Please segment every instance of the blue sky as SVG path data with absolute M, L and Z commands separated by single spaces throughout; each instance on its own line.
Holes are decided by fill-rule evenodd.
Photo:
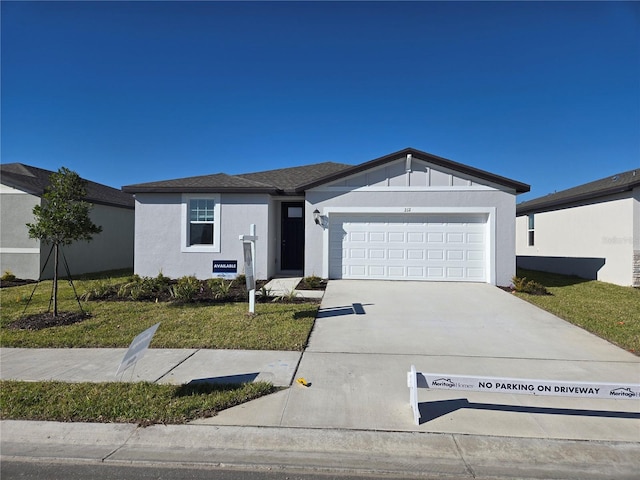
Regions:
M 66 166 L 88 179 L 118 188 L 128 184 L 222 172 L 234 174 L 329 161 L 357 164 L 410 146 L 532 185 L 532 192 L 519 197 L 519 202 L 640 166 L 640 2 L 59 2 L 1 2 L 1 162 L 20 162 L 52 170 Z

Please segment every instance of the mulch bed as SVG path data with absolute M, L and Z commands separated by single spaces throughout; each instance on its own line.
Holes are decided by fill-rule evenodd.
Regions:
M 11 280 L 1 280 L 0 278 L 0 288 L 4 288 L 20 286 L 30 284 L 38 282 L 35 280 L 17 279 L 18 278 Z
M 33 314 L 25 316 L 11 323 L 7 328 L 18 330 L 29 330 L 34 331 L 52 327 L 68 325 L 74 324 L 92 317 L 89 314 L 80 312 L 58 312 L 58 315 L 54 317 L 52 312 L 47 312 L 45 313 Z

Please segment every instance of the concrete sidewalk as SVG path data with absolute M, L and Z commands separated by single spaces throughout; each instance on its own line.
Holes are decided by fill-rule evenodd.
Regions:
M 168 384 L 186 384 L 194 382 L 239 383 L 250 381 L 267 381 L 277 386 L 287 387 L 291 384 L 302 352 L 280 351 L 258 351 L 187 349 L 149 349 L 138 363 L 117 377 L 116 372 L 127 350 L 122 348 L 48 349 L 0 348 L 0 379 L 5 380 L 85 382 L 137 382 L 144 381 Z

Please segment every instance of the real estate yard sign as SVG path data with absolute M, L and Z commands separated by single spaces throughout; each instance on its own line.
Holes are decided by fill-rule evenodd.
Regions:
M 141 333 L 133 339 L 116 373 L 116 376 L 125 371 L 130 367 L 136 364 L 145 354 L 156 331 L 160 324 L 159 322 Z

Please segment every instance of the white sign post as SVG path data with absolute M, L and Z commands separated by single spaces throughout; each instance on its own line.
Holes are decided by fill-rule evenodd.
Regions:
M 131 343 L 116 373 L 116 376 L 125 371 L 130 367 L 136 364 L 144 355 L 149 346 L 152 339 L 160 323 L 157 323 L 135 337 Z
M 256 224 L 250 224 L 250 235 L 240 235 L 239 238 L 243 243 L 244 262 L 246 283 L 247 289 L 249 292 L 249 312 L 253 314 L 255 311 L 255 290 L 256 286 L 255 281 L 255 243 L 257 239 L 256 232 Z
M 418 404 L 417 388 L 515 394 L 525 394 L 543 396 L 564 396 L 586 398 L 615 399 L 640 399 L 640 384 L 604 383 L 557 381 L 493 377 L 468 376 L 417 372 L 415 366 L 412 365 L 406 381 L 410 390 L 410 404 L 413 410 L 415 423 L 419 425 L 420 414 Z

